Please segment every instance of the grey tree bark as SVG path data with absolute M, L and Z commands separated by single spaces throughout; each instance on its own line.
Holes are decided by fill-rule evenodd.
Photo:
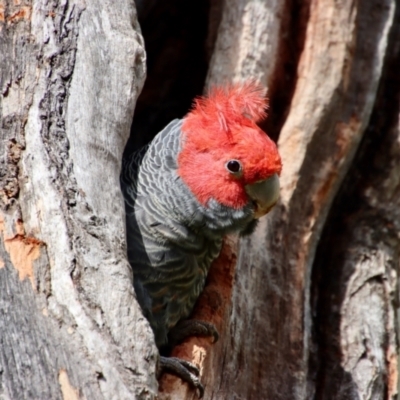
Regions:
M 154 398 L 157 388 L 154 372 L 157 354 L 148 324 L 142 316 L 133 292 L 131 271 L 125 257 L 124 209 L 119 184 L 120 161 L 129 133 L 135 103 L 145 78 L 145 53 L 133 1 L 45 1 L 35 0 L 17 2 L 7 1 L 0 4 L 1 55 L 1 201 L 0 224 L 1 231 L 0 254 L 0 396 L 5 399 L 104 399 Z
M 174 349 L 174 354 L 199 364 L 206 399 L 396 399 L 398 391 L 398 277 L 400 253 L 400 78 L 400 5 L 398 0 L 323 1 L 223 0 L 211 3 L 207 48 L 211 55 L 205 85 L 255 78 L 269 87 L 270 117 L 263 125 L 277 140 L 284 165 L 281 180 L 281 201 L 263 221 L 249 239 L 227 238 L 221 257 L 213 264 L 206 287 L 193 316 L 215 323 L 222 337 L 215 345 L 205 338 L 191 338 Z M 150 329 L 135 299 L 131 273 L 125 254 L 124 213 L 118 178 L 122 154 L 129 135 L 135 104 L 144 83 L 146 55 L 133 1 L 34 0 L 0 1 L 0 207 L 0 399 L 154 399 L 159 386 L 155 376 L 157 353 Z M 160 381 L 159 399 L 194 399 L 197 395 L 179 379 L 166 374 Z M 148 14 L 146 7 L 157 7 L 157 1 L 138 3 Z
M 300 5 L 293 2 L 248 1 L 225 2 L 208 76 L 208 84 L 255 76 L 270 86 L 271 114 L 282 96 L 279 91 L 286 90 L 292 94 L 286 100 L 286 108 L 278 110 L 285 116 L 278 141 L 283 161 L 280 204 L 262 222 L 252 237 L 227 246 L 227 250 L 211 272 L 210 284 L 205 291 L 204 305 L 200 302 L 195 316 L 213 321 L 223 334 L 216 347 L 195 337 L 176 350 L 175 354 L 197 361 L 203 368 L 207 399 L 397 399 L 397 361 L 398 357 L 397 314 L 399 255 L 400 244 L 398 204 L 400 200 L 398 174 L 400 163 L 398 146 L 399 134 L 399 84 L 392 71 L 399 71 L 399 2 L 364 1 L 356 2 L 310 1 Z M 163 381 L 168 398 L 194 398 L 193 393 L 186 391 L 171 377 Z M 293 47 L 292 57 L 297 61 L 296 79 L 284 81 L 282 71 Z M 290 45 L 285 38 L 295 25 L 299 42 Z M 211 305 L 228 304 L 221 314 L 206 308 Z M 375 157 L 380 167 L 364 169 Z M 352 223 L 336 223 L 347 218 L 353 218 Z M 367 170 L 370 174 L 363 181 L 359 179 Z M 355 157 L 362 139 L 364 144 Z M 392 103 L 385 100 L 389 92 Z

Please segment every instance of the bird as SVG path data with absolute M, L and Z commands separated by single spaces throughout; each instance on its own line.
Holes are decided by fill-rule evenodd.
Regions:
M 203 395 L 204 388 L 199 378 L 199 371 L 195 365 L 187 361 L 165 355 L 173 345 L 191 335 L 211 336 L 217 341 L 219 333 L 211 323 L 188 319 L 204 287 L 210 266 L 220 253 L 224 237 L 229 233 L 248 234 L 253 231 L 259 218 L 268 213 L 279 200 L 279 177 L 282 167 L 281 159 L 276 145 L 257 124 L 266 117 L 268 103 L 264 86 L 252 80 L 248 81 L 211 87 L 208 94 L 196 98 L 190 111 L 181 119 L 175 119 L 156 135 L 150 143 L 123 158 L 120 179 L 122 192 L 125 200 L 127 257 L 133 271 L 133 284 L 138 302 L 153 331 L 156 344 L 160 352 L 158 368 L 162 372 L 170 372 L 180 377 Z

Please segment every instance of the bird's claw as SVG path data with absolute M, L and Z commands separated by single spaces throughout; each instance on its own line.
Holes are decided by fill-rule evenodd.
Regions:
M 213 337 L 213 343 L 216 343 L 219 339 L 219 334 L 217 330 L 213 324 L 208 324 L 210 325 L 210 329 L 211 335 L 209 335 Z
M 204 394 L 204 388 L 199 379 L 200 371 L 194 364 L 188 361 L 173 357 L 168 357 L 160 356 L 159 371 L 159 375 L 163 372 L 169 372 L 179 377 L 198 392 L 198 397 L 202 398 Z M 205 321 L 193 320 L 185 320 L 178 323 L 175 327 L 171 329 L 168 335 L 168 341 L 171 347 L 191 336 L 207 336 L 212 337 L 214 343 L 219 339 L 219 335 L 214 325 Z
M 171 330 L 169 334 L 169 342 L 175 344 L 180 342 L 188 337 L 193 336 L 213 337 L 213 343 L 217 342 L 219 338 L 218 332 L 214 325 L 208 322 L 203 321 L 199 320 L 184 320 L 179 323 L 173 328 Z
M 174 357 L 165 357 L 161 356 L 159 366 L 159 374 L 163 372 L 169 372 L 177 376 L 190 385 L 198 392 L 199 398 L 202 398 L 204 394 L 204 388 L 200 381 L 199 376 L 200 372 L 198 368 L 193 364 L 191 362 Z
M 198 377 L 200 375 L 200 371 L 199 368 L 192 363 L 188 361 L 181 359 L 176 358 L 180 363 L 182 365 L 187 369 L 193 373 L 194 375 Z

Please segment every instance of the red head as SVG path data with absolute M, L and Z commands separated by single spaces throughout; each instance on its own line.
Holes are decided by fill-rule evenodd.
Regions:
M 210 198 L 214 198 L 220 203 L 230 207 L 237 208 L 243 207 L 249 200 L 246 187 L 280 173 L 281 169 L 281 161 L 275 143 L 255 124 L 266 116 L 267 103 L 264 89 L 259 85 L 251 81 L 243 84 L 213 88 L 208 96 L 196 99 L 193 108 L 185 118 L 182 127 L 183 134 L 182 149 L 178 157 L 179 174 L 201 204 L 206 205 Z

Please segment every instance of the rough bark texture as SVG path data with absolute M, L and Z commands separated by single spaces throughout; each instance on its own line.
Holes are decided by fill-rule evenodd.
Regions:
M 390 36 L 387 55 L 375 106 L 359 152 L 330 213 L 317 255 L 313 273 L 312 307 L 315 321 L 313 331 L 316 348 L 311 361 L 314 365 L 317 398 L 324 399 L 394 399 L 398 393 L 398 310 L 399 300 L 398 283 L 400 252 L 400 119 L 400 80 L 397 72 L 400 67 L 400 30 L 397 22 Z M 399 22 L 400 11 L 397 7 L 395 20 Z M 336 355 L 341 353 L 341 361 Z
M 135 102 L 144 80 L 144 51 L 133 2 L 92 1 L 63 1 L 4 2 L 0 3 L 1 54 L 8 56 L 1 59 L 1 207 L 0 332 L 0 394 L 9 399 L 56 398 L 152 398 L 156 392 L 155 367 L 157 353 L 147 323 L 143 318 L 134 297 L 131 272 L 125 256 L 123 202 L 119 187 L 120 160 L 128 137 Z
M 280 204 L 260 225 L 257 231 L 251 238 L 241 241 L 232 294 L 232 302 L 218 326 L 222 331 L 221 343 L 213 346 L 194 338 L 176 350 L 176 355 L 184 356 L 190 354 L 204 369 L 203 381 L 207 383 L 206 398 L 245 399 L 261 398 L 280 399 L 323 398 L 321 393 L 329 394 L 327 398 L 339 398 L 338 390 L 334 391 L 335 381 L 329 379 L 329 366 L 324 376 L 320 368 L 324 355 L 321 351 L 315 358 L 314 351 L 322 344 L 311 334 L 323 320 L 313 319 L 310 299 L 312 270 L 316 249 L 332 202 L 350 166 L 361 139 L 366 132 L 382 71 L 385 54 L 393 52 L 393 41 L 388 52 L 388 39 L 395 13 L 395 2 L 361 1 L 355 4 L 347 2 L 312 1 L 298 13 L 297 27 L 305 27 L 304 42 L 296 45 L 301 51 L 293 96 L 288 105 L 287 116 L 278 141 L 284 164 L 281 180 L 282 192 Z M 242 27 L 253 5 L 239 1 L 224 10 L 209 73 L 209 83 L 255 76 L 274 87 L 274 79 L 280 80 L 279 67 L 271 67 L 279 54 L 285 54 L 285 49 L 276 50 L 286 42 L 272 43 L 268 40 L 259 40 L 255 55 L 242 44 L 241 32 L 257 31 L 255 18 L 248 26 Z M 358 372 L 352 364 L 353 379 L 358 391 L 340 398 L 385 398 L 396 393 L 396 361 L 393 305 L 390 301 L 394 289 L 393 276 L 382 290 L 381 303 L 376 304 L 372 318 L 375 322 L 376 349 L 370 350 L 387 366 L 368 375 Z M 339 322 L 344 330 L 356 320 L 359 328 L 347 333 L 347 341 L 355 340 L 354 331 L 361 331 L 369 324 L 363 317 L 363 308 L 358 309 L 350 301 Z M 263 28 L 277 42 L 283 27 L 277 17 L 270 19 L 265 15 Z M 172 398 L 193 398 L 193 392 L 183 393 L 176 382 L 172 388 L 166 384 L 166 392 L 173 393 Z M 254 7 L 265 7 L 267 14 L 278 14 L 281 9 L 274 4 L 254 2 Z M 348 364 L 354 363 L 362 346 L 349 352 L 341 349 Z M 396 259 L 396 250 L 392 246 L 385 265 Z M 336 352 L 334 359 L 337 364 L 342 365 L 342 356 Z M 344 340 L 334 336 L 326 325 L 332 341 Z M 367 391 L 365 387 L 373 386 L 376 380 L 378 389 Z M 241 48 L 251 52 L 242 57 Z M 327 292 L 326 296 L 335 296 L 335 290 Z M 213 294 L 218 297 L 223 284 Z M 342 289 L 351 292 L 351 288 L 343 284 Z M 334 277 L 327 275 L 324 279 L 330 282 Z M 204 354 L 199 360 L 199 347 Z M 240 18 L 231 17 L 239 12 Z M 290 90 L 290 81 L 285 86 Z M 370 265 L 377 267 L 373 260 Z
M 118 181 L 121 157 L 131 129 L 127 152 L 145 143 L 170 119 L 184 116 L 194 96 L 212 84 L 254 78 L 269 86 L 270 117 L 261 124 L 278 142 L 283 161 L 281 202 L 248 239 L 228 238 L 220 258 L 212 265 L 206 289 L 194 310 L 194 317 L 213 322 L 220 332 L 220 341 L 212 345 L 208 339 L 192 338 L 175 348 L 174 354 L 199 364 L 206 399 L 395 399 L 398 391 L 398 277 L 400 253 L 400 79 L 400 5 L 398 0 L 360 0 L 356 2 L 325 0 L 298 0 L 136 1 L 145 40 L 149 75 L 132 122 L 133 111 L 145 78 L 146 55 L 133 1 L 8 1 L 0 0 L 0 54 L 1 88 L 0 113 L 0 399 L 96 399 L 155 398 L 158 389 L 155 374 L 157 353 L 150 329 L 135 300 L 131 272 L 125 256 L 123 204 Z M 165 373 L 161 381 L 160 399 L 195 399 L 197 394 L 179 379 Z
M 282 13 L 286 2 L 277 0 L 257 1 L 237 0 L 234 5 L 229 2 L 223 2 L 221 19 L 208 72 L 208 84 L 221 84 L 234 80 L 241 80 L 252 77 L 268 87 L 271 82 L 273 72 L 277 67 L 277 56 L 280 39 Z
M 233 299 L 233 322 L 245 327 L 251 325 L 251 332 L 243 328 L 241 338 L 236 336 L 236 342 L 245 342 L 244 360 L 234 358 L 229 370 L 244 370 L 234 382 L 235 392 L 243 398 L 254 398 L 259 392 L 266 393 L 273 398 L 303 399 L 313 397 L 313 386 L 308 387 L 308 362 L 310 347 L 311 314 L 309 297 L 311 269 L 318 240 L 333 198 L 349 166 L 369 119 L 381 72 L 388 34 L 393 19 L 394 3 L 363 1 L 353 4 L 346 2 L 317 2 L 310 3 L 310 17 L 307 27 L 304 49 L 299 62 L 297 83 L 287 119 L 280 134 L 278 143 L 284 166 L 281 178 L 281 203 L 257 233 L 259 240 L 248 240 L 246 248 L 242 247 L 241 261 L 237 269 L 238 282 Z M 239 348 L 232 347 L 229 352 L 238 353 Z M 253 303 L 254 293 L 261 293 Z M 244 385 L 251 379 L 252 385 Z M 252 364 L 253 368 L 243 368 Z

